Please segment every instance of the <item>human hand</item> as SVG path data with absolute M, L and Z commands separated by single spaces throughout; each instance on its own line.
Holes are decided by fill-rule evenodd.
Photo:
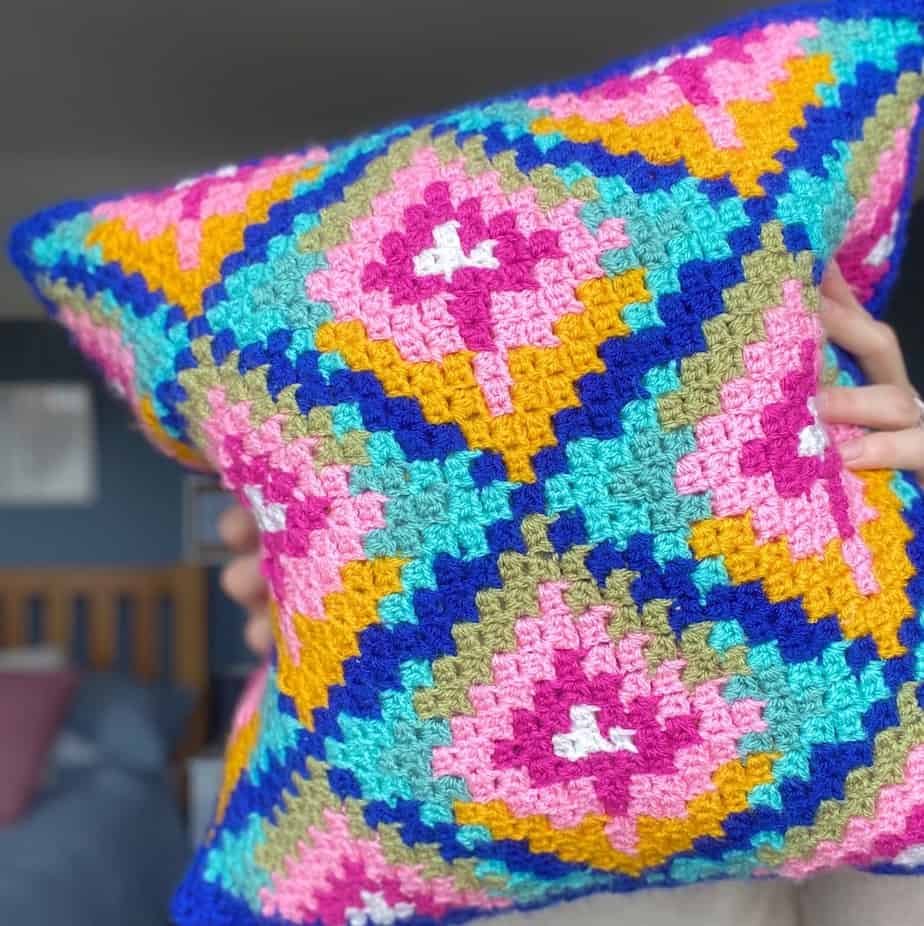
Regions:
M 235 505 L 222 513 L 218 525 L 219 535 L 227 547 L 236 554 L 223 569 L 221 575 L 221 585 L 227 596 L 243 607 L 248 614 L 243 636 L 249 648 L 259 656 L 266 656 L 271 649 L 273 641 L 269 610 L 269 594 L 267 582 L 261 571 L 260 537 L 257 525 L 251 513 L 243 507 Z
M 924 477 L 924 407 L 909 379 L 898 339 L 890 326 L 873 318 L 857 300 L 836 263 L 832 261 L 822 283 L 820 319 L 830 340 L 855 356 L 869 381 L 869 385 L 854 387 L 824 387 L 817 398 L 818 413 L 826 422 L 855 425 L 872 429 L 869 433 L 844 442 L 839 449 L 846 466 L 851 469 L 905 469 Z

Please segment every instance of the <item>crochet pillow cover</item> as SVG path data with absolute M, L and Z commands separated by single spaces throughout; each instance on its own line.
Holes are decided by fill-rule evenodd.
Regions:
M 53 313 L 132 406 L 152 439 L 184 462 L 213 468 L 257 517 L 273 604 L 275 656 L 238 707 L 215 823 L 174 903 L 179 924 L 425 924 L 589 894 L 726 877 L 801 876 L 844 865 L 910 872 L 924 864 L 924 501 L 912 477 L 898 472 L 845 470 L 837 446 L 856 432 L 819 422 L 813 398 L 822 382 L 859 382 L 856 364 L 824 345 L 817 309 L 823 268 L 835 258 L 861 300 L 879 313 L 893 279 L 905 229 L 922 90 L 924 2 L 861 0 L 767 11 L 676 48 L 575 81 L 523 92 L 363 136 L 348 143 L 228 168 L 152 193 L 61 205 L 24 222 L 13 232 L 11 254 Z

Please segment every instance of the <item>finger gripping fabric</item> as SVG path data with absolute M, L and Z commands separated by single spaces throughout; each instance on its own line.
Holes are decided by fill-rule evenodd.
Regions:
M 450 921 L 587 894 L 726 877 L 801 877 L 843 865 L 912 872 L 924 865 L 924 631 L 921 615 L 924 508 L 918 486 L 906 473 L 847 471 L 837 447 L 857 432 L 821 422 L 814 399 L 824 382 L 861 382 L 855 362 L 825 346 L 818 313 L 820 276 L 835 258 L 860 299 L 879 314 L 896 271 L 913 177 L 922 80 L 924 3 L 862 0 L 765 12 L 675 48 L 575 80 L 400 125 L 335 146 L 223 169 L 158 192 L 59 206 L 22 223 L 12 235 L 12 255 L 56 317 L 132 406 L 152 440 L 188 464 L 214 468 L 258 520 L 273 605 L 275 656 L 241 703 L 229 742 L 225 780 L 213 827 L 174 902 L 178 924 L 385 926 Z

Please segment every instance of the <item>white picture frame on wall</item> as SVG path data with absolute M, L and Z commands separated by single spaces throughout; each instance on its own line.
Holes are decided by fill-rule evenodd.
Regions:
M 75 506 L 90 506 L 98 499 L 97 440 L 92 388 L 86 382 L 0 382 L 0 505 Z

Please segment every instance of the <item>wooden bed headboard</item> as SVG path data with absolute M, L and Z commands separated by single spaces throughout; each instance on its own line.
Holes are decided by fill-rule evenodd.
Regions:
M 201 567 L 181 565 L 149 568 L 95 567 L 0 568 L 0 648 L 54 642 L 93 671 L 120 670 L 146 681 L 170 681 L 186 688 L 196 696 L 196 710 L 178 752 L 184 757 L 201 747 L 206 737 L 208 673 L 206 579 Z

